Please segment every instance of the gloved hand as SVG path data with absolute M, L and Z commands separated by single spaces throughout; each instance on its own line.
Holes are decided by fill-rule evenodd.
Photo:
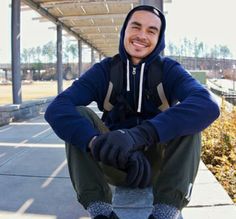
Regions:
M 136 151 L 131 155 L 127 164 L 127 168 L 126 170 L 127 174 L 126 181 L 127 186 L 135 188 L 137 187 L 142 188 L 144 188 L 150 185 L 151 183 L 151 167 L 149 162 L 143 153 L 144 152 L 138 151 Z
M 101 161 L 105 164 L 111 165 L 117 168 L 124 169 L 126 168 L 127 163 L 130 156 L 134 151 L 143 150 L 147 148 L 152 145 L 156 144 L 157 140 L 157 136 L 153 127 L 147 122 L 143 123 L 143 124 L 130 129 L 122 129 L 108 132 L 99 136 L 92 142 L 91 149 L 92 154 L 96 160 Z

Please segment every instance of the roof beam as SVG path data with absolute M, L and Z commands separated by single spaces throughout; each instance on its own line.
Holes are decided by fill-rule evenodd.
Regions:
M 98 38 L 105 38 L 103 39 L 107 38 L 112 39 L 117 39 L 119 36 L 119 34 L 87 34 L 83 37 L 86 37 L 87 40 L 92 41 Z
M 118 32 L 99 32 L 101 33 L 98 32 L 94 33 L 96 32 L 92 33 L 84 33 L 88 36 L 99 35 L 99 36 L 104 35 L 112 35 L 119 36 L 120 33 Z
M 106 49 L 107 48 L 111 48 L 112 46 L 112 48 L 116 47 L 117 49 L 118 44 L 116 43 L 112 44 L 98 44 L 97 43 L 98 47 L 102 46 L 102 48 Z M 105 45 L 106 45 L 106 46 L 105 47 Z
M 102 43 L 106 44 L 113 43 L 111 44 L 116 43 L 120 42 L 119 41 L 118 39 L 106 39 L 102 38 L 104 39 L 94 39 L 93 42 L 95 42 L 97 44 L 98 42 L 98 44 Z
M 79 20 L 96 19 L 100 19 L 117 18 L 125 18 L 126 16 L 126 14 L 121 14 L 113 13 L 115 14 L 110 13 L 108 14 L 95 14 L 87 15 L 71 16 L 65 16 L 57 18 L 61 21 L 72 20 Z
M 84 2 L 72 0 L 70 1 L 56 1 L 41 3 L 41 7 L 47 8 L 60 7 L 67 7 L 72 5 L 81 6 L 88 7 L 86 6 L 91 6 L 91 3 L 87 2 Z M 137 0 L 121 0 L 119 1 L 110 1 L 96 2 L 92 2 L 92 4 L 96 6 L 97 5 L 115 4 L 114 5 L 120 4 L 124 4 L 139 3 L 139 1 Z
M 81 25 L 73 27 L 70 29 L 75 30 L 84 30 L 88 29 L 101 28 L 111 28 L 115 29 L 116 28 L 120 28 L 120 25 L 97 25 L 87 26 L 89 25 L 85 26 L 79 26 Z

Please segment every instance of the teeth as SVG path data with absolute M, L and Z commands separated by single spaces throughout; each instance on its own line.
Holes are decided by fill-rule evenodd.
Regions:
M 133 45 L 140 47 L 145 48 L 146 46 L 137 42 L 133 42 Z

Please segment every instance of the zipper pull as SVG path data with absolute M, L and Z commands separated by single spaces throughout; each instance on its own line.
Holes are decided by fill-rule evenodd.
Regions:
M 132 74 L 135 75 L 136 75 L 136 68 L 134 66 L 133 69 Z

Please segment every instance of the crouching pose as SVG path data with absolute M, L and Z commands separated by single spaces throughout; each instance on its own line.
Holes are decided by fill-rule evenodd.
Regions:
M 108 184 L 123 186 L 144 188 L 152 185 L 154 198 L 152 211 L 148 219 L 171 219 L 180 218 L 181 210 L 188 204 L 199 163 L 201 146 L 200 132 L 212 123 L 219 115 L 219 107 L 207 89 L 201 85 L 177 62 L 169 58 L 160 56 L 160 52 L 164 49 L 165 45 L 164 35 L 166 24 L 164 16 L 157 8 L 146 5 L 142 5 L 132 9 L 128 14 L 121 30 L 120 37 L 119 54 L 113 57 L 106 58 L 99 63 L 95 64 L 67 89 L 56 97 L 54 101 L 50 104 L 44 116 L 57 135 L 66 142 L 66 149 L 69 169 L 71 180 L 79 201 L 94 219 L 118 218 L 111 205 L 112 195 Z M 86 106 L 95 101 L 99 109 L 104 112 L 102 120 L 91 109 Z

